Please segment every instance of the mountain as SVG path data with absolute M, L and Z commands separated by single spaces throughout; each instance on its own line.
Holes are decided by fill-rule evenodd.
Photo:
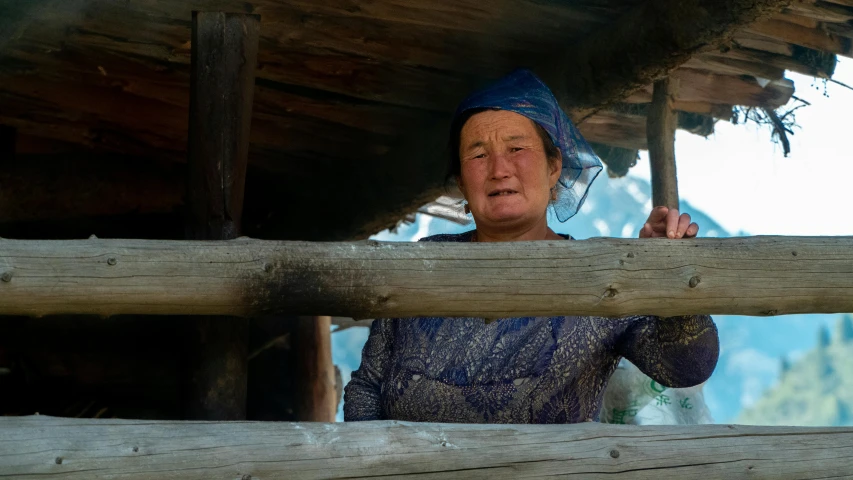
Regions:
M 752 406 L 743 411 L 737 419 L 737 423 L 760 425 L 833 426 L 853 426 L 853 316 L 845 315 L 838 320 L 834 335 L 830 336 L 829 331 L 825 326 L 820 329 L 817 338 L 817 345 L 796 361 L 783 356 L 780 362 L 780 377 L 777 385 L 768 391 Z
M 821 327 L 830 327 L 840 317 L 836 315 L 788 315 L 775 317 L 715 316 L 721 341 L 721 353 L 716 371 L 704 388 L 705 400 L 716 423 L 733 422 L 744 408 L 751 408 L 765 392 L 780 381 L 780 357 L 796 358 L 815 346 L 818 332 Z M 650 194 L 651 188 L 647 181 L 631 177 L 613 179 L 602 173 L 591 188 L 588 199 L 579 213 L 563 225 L 550 217 L 551 227 L 559 233 L 568 233 L 579 239 L 602 236 L 625 237 L 636 237 L 651 208 Z M 474 226 L 462 226 L 419 214 L 413 224 L 400 224 L 395 232 L 383 231 L 371 238 L 386 241 L 413 241 L 425 236 L 440 233 L 457 233 L 472 229 Z M 367 329 L 352 328 L 333 335 L 333 360 L 341 368 L 344 381 L 348 381 L 350 372 L 359 366 L 361 349 L 367 337 Z M 700 237 L 726 237 L 731 235 L 709 216 L 694 208 L 686 201 L 682 201 L 682 210 L 690 214 L 700 226 Z

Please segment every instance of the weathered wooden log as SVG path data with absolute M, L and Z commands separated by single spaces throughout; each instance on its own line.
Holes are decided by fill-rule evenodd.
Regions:
M 670 208 L 679 209 L 679 202 L 675 153 L 675 135 L 678 122 L 678 113 L 673 108 L 673 102 L 678 90 L 679 81 L 677 79 L 665 78 L 654 82 L 653 100 L 649 108 L 647 119 L 647 136 L 651 173 L 653 206 L 666 206 Z
M 219 240 L 236 238 L 240 231 L 249 148 L 249 142 L 260 26 L 260 16 L 217 12 L 193 12 L 188 155 L 188 237 L 194 239 Z M 190 320 L 187 352 L 186 411 L 190 418 L 212 420 L 246 419 L 248 319 L 203 317 Z
M 248 316 L 276 312 L 374 318 L 425 315 L 500 317 L 535 315 L 724 314 L 767 315 L 798 313 L 832 313 L 853 311 L 853 237 L 754 237 L 746 238 L 677 240 L 657 239 L 606 239 L 479 244 L 354 242 L 350 243 L 275 242 L 246 239 L 207 242 L 124 240 L 37 241 L 0 240 L 0 314 L 37 316 L 62 313 L 117 314 L 180 314 Z
M 686 426 L 626 426 L 589 423 L 570 425 L 494 425 L 426 424 L 397 422 L 319 423 L 236 422 L 222 423 L 70 419 L 37 416 L 0 418 L 0 475 L 12 478 L 141 480 L 155 478 L 175 480 L 244 479 L 427 478 L 505 479 L 579 476 L 592 479 L 631 479 L 742 478 L 757 479 L 846 478 L 853 467 L 853 428 L 773 427 L 718 425 Z

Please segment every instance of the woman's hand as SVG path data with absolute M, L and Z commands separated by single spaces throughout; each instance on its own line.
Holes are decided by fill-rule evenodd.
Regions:
M 690 238 L 694 238 L 697 234 L 699 230 L 699 226 L 695 223 L 691 223 L 691 218 L 689 214 L 679 214 L 678 209 L 670 209 L 664 206 L 660 206 L 653 209 L 639 234 L 639 238 L 651 238 L 666 237 L 671 239 Z

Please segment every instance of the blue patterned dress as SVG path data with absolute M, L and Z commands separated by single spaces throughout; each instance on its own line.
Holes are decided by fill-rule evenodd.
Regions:
M 636 316 L 617 319 L 567 316 L 508 318 L 485 324 L 482 319 L 429 317 L 375 320 L 363 352 L 361 365 L 346 388 L 344 409 L 346 421 L 380 420 L 389 419 L 426 422 L 495 423 L 572 423 L 598 420 L 606 384 L 621 358 L 625 357 L 660 384 L 671 387 L 684 387 L 696 385 L 708 379 L 716 366 L 719 350 L 717 330 L 710 316 L 670 317 Z M 471 241 L 473 231 L 457 235 L 437 235 L 421 241 Z

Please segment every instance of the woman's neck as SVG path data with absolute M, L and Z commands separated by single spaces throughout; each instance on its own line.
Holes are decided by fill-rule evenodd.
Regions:
M 474 232 L 472 240 L 476 242 L 499 242 L 522 241 L 553 240 L 562 240 L 563 238 L 555 233 L 547 226 L 547 220 L 536 224 L 526 229 L 517 229 L 510 231 L 489 231 L 478 227 Z

